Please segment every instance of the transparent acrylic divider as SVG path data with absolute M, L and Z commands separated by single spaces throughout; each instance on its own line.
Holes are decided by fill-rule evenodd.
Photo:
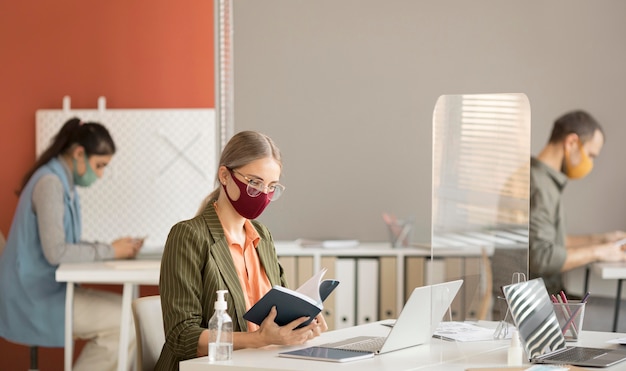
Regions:
M 506 308 L 504 317 L 499 322 L 493 335 L 494 339 L 505 339 L 509 337 L 509 328 L 511 325 L 512 320 L 512 316 L 506 300 L 503 296 L 498 296 L 497 298 Z M 512 274 L 511 284 L 523 282 L 527 280 L 525 274 L 520 272 L 516 272 Z
M 511 272 L 520 272 L 513 280 L 525 280 L 528 272 L 528 215 L 530 164 L 530 104 L 525 94 L 478 94 L 444 95 L 439 97 L 434 108 L 432 124 L 432 178 L 431 259 L 427 263 L 426 285 L 463 278 L 463 284 L 452 305 L 452 321 L 493 320 L 506 322 L 506 305 L 499 310 L 500 287 L 511 283 Z M 499 336 L 509 336 L 504 327 Z

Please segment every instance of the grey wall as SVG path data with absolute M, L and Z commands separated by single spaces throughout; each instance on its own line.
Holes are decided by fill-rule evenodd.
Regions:
M 260 219 L 272 229 L 275 239 L 316 238 L 357 238 L 364 241 L 384 241 L 388 236 L 380 213 L 387 211 L 402 217 L 412 215 L 416 217 L 416 241 L 430 239 L 431 183 L 431 126 L 433 106 L 440 94 L 524 92 L 529 97 L 532 113 L 532 154 L 536 154 L 545 143 L 554 119 L 569 109 L 584 108 L 604 124 L 609 139 L 590 177 L 570 183 L 565 193 L 569 231 L 583 233 L 626 228 L 625 171 L 626 147 L 621 144 L 626 135 L 622 112 L 626 101 L 626 2 L 622 0 L 528 0 L 520 1 L 484 0 L 465 1 L 457 0 L 234 0 L 235 131 L 251 129 L 268 133 L 284 152 L 283 182 L 288 188 L 282 199 L 272 204 Z

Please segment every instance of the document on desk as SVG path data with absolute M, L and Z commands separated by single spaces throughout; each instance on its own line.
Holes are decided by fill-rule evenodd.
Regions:
M 445 321 L 440 323 L 433 335 L 433 337 L 445 340 L 464 342 L 485 341 L 493 340 L 494 329 L 478 326 L 471 323 L 454 321 Z
M 305 239 L 301 238 L 294 241 L 299 245 L 303 247 L 312 247 L 333 249 L 354 248 L 359 246 L 359 240 L 353 239 L 339 239 L 319 240 Z
M 115 269 L 126 270 L 139 270 L 146 269 L 144 270 L 155 269 L 160 269 L 160 260 L 113 260 L 111 261 L 106 261 L 105 265 Z
M 620 337 L 622 338 L 617 338 L 607 341 L 607 343 L 615 344 L 626 345 L 626 337 Z

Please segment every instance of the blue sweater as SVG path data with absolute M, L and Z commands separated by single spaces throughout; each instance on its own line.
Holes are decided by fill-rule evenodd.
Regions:
M 66 283 L 55 282 L 56 265 L 51 265 L 44 256 L 38 228 L 37 216 L 33 210 L 32 194 L 34 186 L 42 176 L 52 174 L 58 177 L 63 185 L 65 211 L 62 216 L 65 233 L 66 243 L 79 243 L 81 234 L 81 218 L 79 198 L 74 186 L 70 187 L 66 172 L 60 161 L 54 158 L 35 172 L 22 191 L 8 237 L 4 252 L 0 257 L 0 336 L 10 341 L 24 344 L 51 347 L 64 347 L 64 320 Z

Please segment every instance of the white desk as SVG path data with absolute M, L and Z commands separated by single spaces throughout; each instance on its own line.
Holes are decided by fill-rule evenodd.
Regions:
M 245 369 L 250 370 L 309 370 L 313 371 L 326 370 L 358 371 L 369 370 L 387 370 L 391 371 L 408 370 L 462 371 L 470 367 L 491 367 L 506 366 L 509 340 L 461 343 L 432 339 L 430 343 L 381 355 L 368 359 L 345 363 L 337 363 L 281 358 L 277 356 L 278 352 L 345 339 L 352 336 L 365 335 L 383 336 L 390 330 L 378 322 L 369 324 L 328 332 L 303 346 L 285 347 L 272 346 L 261 349 L 246 349 L 233 352 L 233 360 L 209 364 L 207 356 L 180 362 L 180 371 L 201 371 L 222 370 L 229 371 Z M 606 344 L 606 340 L 624 337 L 624 334 L 593 332 L 584 331 L 579 342 L 570 344 L 595 347 L 619 347 L 619 345 Z M 625 369 L 623 363 L 606 370 Z
M 160 268 L 160 260 L 119 260 L 115 261 L 84 263 L 73 263 L 61 264 L 56 272 L 56 281 L 67 283 L 65 321 L 65 338 L 64 369 L 68 371 L 72 370 L 73 350 L 73 338 L 72 333 L 74 284 L 78 283 L 101 284 L 123 284 L 122 307 L 122 315 L 120 329 L 120 336 L 118 360 L 118 370 L 122 371 L 126 369 L 129 335 L 131 320 L 131 309 L 132 299 L 137 296 L 136 287 L 140 285 L 158 285 Z

